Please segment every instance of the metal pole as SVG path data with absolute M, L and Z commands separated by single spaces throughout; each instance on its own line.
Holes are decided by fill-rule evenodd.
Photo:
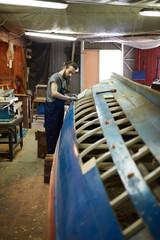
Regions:
M 124 44 L 121 44 L 121 74 L 123 77 L 124 71 Z
M 80 90 L 81 92 L 84 91 L 84 41 L 81 41 L 81 59 L 80 74 Z

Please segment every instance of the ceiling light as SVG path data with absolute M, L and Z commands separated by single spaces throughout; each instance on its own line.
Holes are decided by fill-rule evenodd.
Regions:
M 142 9 L 139 13 L 140 15 L 145 16 L 158 17 L 160 17 L 160 10 L 150 9 Z
M 68 4 L 65 4 L 53 2 L 40 1 L 30 0 L 13 0 L 15 1 L 11 0 L 0 0 L 0 4 L 4 4 L 7 5 L 7 4 L 11 5 L 26 6 L 37 7 L 48 8 L 59 9 L 63 9 L 67 8 Z
M 72 41 L 76 41 L 76 38 L 74 37 L 67 36 L 63 35 L 53 34 L 40 33 L 34 32 L 25 32 L 25 35 L 36 37 L 40 37 L 45 38 L 54 39 L 65 40 Z

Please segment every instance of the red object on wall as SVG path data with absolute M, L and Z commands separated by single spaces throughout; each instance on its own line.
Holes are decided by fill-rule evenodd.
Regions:
M 135 68 L 134 70 L 145 70 L 146 72 L 146 77 L 145 81 L 139 80 L 135 80 L 135 82 L 136 82 L 147 85 L 147 86 L 151 86 L 151 85 L 155 78 L 156 80 L 157 72 L 156 74 L 157 68 L 157 57 L 160 56 L 160 47 L 158 47 L 156 48 L 143 50 L 137 49 L 135 49 Z M 143 60 L 144 62 L 144 67 L 143 64 Z M 160 73 L 160 68 L 159 71 Z M 139 57 L 140 54 L 140 58 Z M 139 62 L 140 59 L 140 63 Z M 140 69 L 139 68 L 140 66 Z

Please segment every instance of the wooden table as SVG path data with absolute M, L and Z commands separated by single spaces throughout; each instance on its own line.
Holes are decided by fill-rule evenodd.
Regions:
M 12 161 L 13 159 L 13 151 L 20 143 L 21 149 L 23 146 L 23 142 L 22 125 L 22 118 L 21 116 L 9 122 L 0 122 L 0 134 L 1 132 L 2 136 L 0 139 L 0 144 L 9 144 L 9 151 L 7 152 L 0 152 L 0 155 L 9 155 L 10 160 Z M 17 139 L 17 126 L 19 126 L 20 135 L 19 139 Z M 5 136 L 4 138 L 3 136 L 4 134 Z

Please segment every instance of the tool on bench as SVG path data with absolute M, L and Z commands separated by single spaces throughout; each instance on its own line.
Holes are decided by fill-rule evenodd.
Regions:
M 10 90 L 6 90 L 0 89 L 0 122 L 7 122 L 11 121 L 17 117 L 16 108 L 16 106 L 15 105 L 18 100 L 18 98 L 14 96 L 13 92 L 14 90 L 15 89 Z
M 110 92 L 112 93 L 118 91 L 115 89 L 111 89 L 109 90 L 97 92 L 95 93 L 98 94 Z

